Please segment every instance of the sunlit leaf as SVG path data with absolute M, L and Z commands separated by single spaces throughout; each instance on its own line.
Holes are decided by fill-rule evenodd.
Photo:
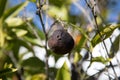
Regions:
M 74 56 L 74 63 L 76 63 L 80 61 L 82 57 L 83 56 L 79 55 L 81 54 L 76 52 Z
M 7 68 L 12 68 L 13 65 L 11 64 L 5 63 L 4 65 L 4 69 Z
M 65 61 L 63 65 L 60 69 L 59 69 L 57 73 L 56 80 L 71 80 L 70 70 L 69 69 Z
M 22 25 L 24 22 L 21 18 L 8 18 L 6 21 L 7 25 L 10 27 L 14 27 Z
M 0 17 L 3 15 L 5 8 L 7 1 L 8 0 L 0 0 Z
M 104 57 L 100 56 L 98 57 L 94 57 L 92 58 L 92 62 L 100 62 L 104 64 L 105 64 L 111 60 L 112 59 L 107 58 L 106 60 Z
M 13 32 L 16 32 L 14 33 L 18 36 L 16 37 L 21 37 L 25 35 L 26 33 L 27 35 L 27 30 L 19 29 L 12 29 Z
M 100 34 L 98 33 L 94 36 L 92 40 L 91 40 L 93 47 L 97 44 L 102 41 L 101 39 L 103 38 L 103 40 L 107 38 L 110 37 L 110 36 L 115 29 L 119 27 L 120 27 L 120 24 L 113 24 L 108 26 L 107 26 L 100 31 Z
M 60 0 L 54 1 L 56 0 L 49 0 L 50 4 L 51 4 L 57 7 L 62 7 L 63 5 L 67 5 L 66 6 L 70 4 L 71 2 L 71 0 Z
M 32 80 L 46 80 L 46 75 L 44 74 L 35 74 L 37 75 L 33 75 L 31 79 Z
M 102 22 L 102 19 L 99 17 L 101 16 L 97 16 L 96 21 L 97 19 L 97 23 L 99 26 Z
M 35 0 L 28 0 L 35 3 L 37 1 Z
M 4 47 L 3 46 L 5 42 L 5 34 L 3 30 L 2 20 L 0 20 L 0 47 Z
M 68 16 L 67 15 L 67 10 L 65 6 L 64 6 L 60 8 L 52 6 L 51 6 L 49 10 L 48 11 L 48 15 L 55 18 L 59 18 L 63 20 L 67 20 Z
M 1 28 L 0 29 L 0 47 L 2 47 L 3 46 L 5 41 L 5 37 L 3 32 Z
M 11 68 L 13 67 L 12 64 L 7 64 L 7 62 L 4 66 L 4 69 L 0 70 L 0 77 L 5 76 L 8 74 L 18 71 L 17 70 L 16 68 Z
M 30 72 L 31 74 L 41 72 L 45 71 L 44 70 L 45 65 L 43 61 L 42 61 L 36 57 L 31 57 L 27 59 L 23 61 L 22 60 L 22 65 L 26 71 Z

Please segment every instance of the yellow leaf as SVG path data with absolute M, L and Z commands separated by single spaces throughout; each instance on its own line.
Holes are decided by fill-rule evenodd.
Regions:
M 81 60 L 82 57 L 79 53 L 75 52 L 74 61 L 74 63 L 76 63 L 80 60 Z
M 13 27 L 22 25 L 24 22 L 21 18 L 9 18 L 5 21 L 9 27 Z
M 55 17 L 60 18 L 63 20 L 67 20 L 68 16 L 67 15 L 67 10 L 65 6 L 61 7 L 61 8 L 50 6 L 50 9 L 48 11 L 48 15 L 52 17 L 53 17 L 57 18 Z
M 27 30 L 19 29 L 12 29 L 13 32 L 16 32 L 14 33 L 18 36 L 16 37 L 21 37 L 25 35 L 26 33 L 27 35 Z
M 3 47 L 5 40 L 5 36 L 3 30 L 2 26 L 3 28 L 2 23 L 2 19 L 0 19 L 0 47 Z

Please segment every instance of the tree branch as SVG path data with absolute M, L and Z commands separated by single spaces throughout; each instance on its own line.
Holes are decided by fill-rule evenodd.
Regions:
M 48 53 L 47 42 L 48 38 L 47 33 L 45 29 L 45 27 L 42 17 L 42 13 L 41 12 L 43 4 L 40 4 L 40 0 L 37 1 L 39 2 L 35 1 L 39 4 L 38 5 L 36 4 L 38 10 L 38 14 L 41 24 L 43 31 L 45 35 L 45 47 L 46 55 L 45 56 L 46 62 L 45 71 L 46 69 L 47 80 L 49 79 L 49 72 L 48 67 L 49 69 L 48 60 Z

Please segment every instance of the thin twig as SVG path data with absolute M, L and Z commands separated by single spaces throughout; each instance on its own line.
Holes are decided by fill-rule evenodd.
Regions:
M 45 57 L 46 61 L 46 65 L 45 70 L 46 70 L 47 80 L 49 79 L 49 72 L 48 67 L 49 69 L 48 60 L 48 53 L 47 42 L 48 38 L 46 30 L 45 31 L 45 26 L 42 18 L 41 9 L 43 5 L 40 4 L 40 0 L 38 0 L 38 5 L 37 6 L 38 10 L 38 14 L 42 27 L 43 31 L 45 35 L 45 49 L 46 53 Z M 37 2 L 37 1 L 36 0 L 36 2 Z
M 95 9 L 96 4 L 94 0 L 94 7 L 92 8 L 90 7 L 86 0 L 85 0 L 89 8 L 90 8 L 93 15 L 94 20 L 95 24 L 96 29 L 97 27 L 98 34 L 99 34 L 105 48 L 106 52 L 108 56 L 108 58 L 109 56 L 110 58 L 109 53 L 107 49 L 107 47 L 103 38 L 103 37 L 100 32 L 97 22 L 96 18 L 97 18 L 96 12 Z M 111 61 L 110 60 L 110 65 L 112 68 L 115 75 L 115 79 L 118 80 L 117 75 L 115 71 L 114 66 L 113 66 Z

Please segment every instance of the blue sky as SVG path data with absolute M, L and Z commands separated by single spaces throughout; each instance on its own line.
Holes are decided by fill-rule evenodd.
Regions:
M 112 0 L 117 2 L 116 3 L 115 5 L 114 2 L 112 6 L 111 4 L 108 8 L 109 10 L 108 22 L 112 23 L 115 22 L 115 24 L 118 20 L 118 16 L 120 16 L 120 4 L 119 0 Z M 36 9 L 37 11 L 35 4 L 31 2 L 30 2 L 26 8 L 25 9 L 27 18 L 28 17 L 33 17 L 33 21 L 36 25 L 38 27 L 41 29 L 41 25 L 39 19 L 39 18 L 36 14 Z M 81 12 L 73 3 L 70 7 L 70 13 L 73 15 L 80 15 Z M 9 0 L 9 4 L 11 7 L 16 5 L 26 0 Z M 85 1 L 84 0 L 80 0 L 77 2 L 83 6 L 85 6 Z M 20 15 L 23 15 L 23 12 L 21 12 Z M 45 23 L 45 18 L 44 21 Z

